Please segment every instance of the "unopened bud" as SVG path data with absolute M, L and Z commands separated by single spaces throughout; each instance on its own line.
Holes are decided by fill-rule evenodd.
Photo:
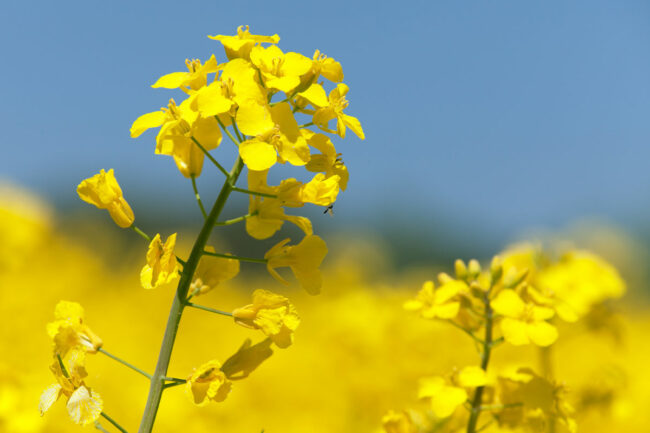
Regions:
M 454 264 L 455 268 L 456 277 L 459 279 L 465 280 L 467 278 L 468 272 L 467 268 L 465 264 L 461 259 L 457 259 Z
M 468 269 L 469 277 L 472 279 L 476 279 L 481 272 L 481 267 L 479 263 L 476 259 L 473 259 L 469 261 L 468 265 Z

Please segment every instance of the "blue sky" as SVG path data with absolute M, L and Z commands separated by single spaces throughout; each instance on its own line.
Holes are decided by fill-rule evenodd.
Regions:
M 640 224 L 650 211 L 650 121 L 650 3 L 643 1 L 520 1 L 282 2 L 177 2 L 23 1 L 5 0 L 0 20 L 4 104 L 0 105 L 3 130 L 0 176 L 35 190 L 60 207 L 83 206 L 73 190 L 79 181 L 102 168 L 113 168 L 136 211 L 150 205 L 172 206 L 171 213 L 192 205 L 189 182 L 179 175 L 170 158 L 153 155 L 154 139 L 151 133 L 134 141 L 128 133 L 131 122 L 141 114 L 162 107 L 173 93 L 148 87 L 163 73 L 183 70 L 185 58 L 207 58 L 213 53 L 225 61 L 221 46 L 206 34 L 233 34 L 238 25 L 249 24 L 254 33 L 281 35 L 280 48 L 311 55 L 316 47 L 342 63 L 349 88 L 349 113 L 361 119 L 368 138 L 363 142 L 353 138 L 337 143 L 351 174 L 349 188 L 337 203 L 335 225 L 358 226 L 417 221 L 417 230 L 427 231 L 426 221 L 446 221 L 462 232 L 485 236 L 509 237 L 529 226 L 560 226 L 583 216 L 597 216 L 624 224 Z M 206 196 L 216 189 L 217 175 L 200 179 Z

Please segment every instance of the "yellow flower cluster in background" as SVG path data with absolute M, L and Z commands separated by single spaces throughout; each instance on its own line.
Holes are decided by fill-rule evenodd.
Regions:
M 418 277 L 408 274 L 377 274 L 377 269 L 387 269 L 385 262 L 369 262 L 381 249 L 347 236 L 343 242 L 332 242 L 332 259 L 325 268 L 323 294 L 316 299 L 301 291 L 292 293 L 293 302 L 306 319 L 300 325 L 290 352 L 279 351 L 247 380 L 238 382 L 225 401 L 199 408 L 189 403 L 183 386 L 170 389 L 162 402 L 156 432 L 207 431 L 218 425 L 227 431 L 305 432 L 413 432 L 434 420 L 431 397 L 417 398 L 422 378 L 441 377 L 447 387 L 475 386 L 485 379 L 468 368 L 476 366 L 477 357 L 473 342 L 461 331 L 439 320 L 426 320 L 403 311 L 401 304 L 413 296 Z M 152 369 L 156 359 L 149 347 L 159 341 L 169 301 L 154 291 L 138 290 L 140 265 L 127 258 L 143 253 L 106 241 L 105 247 L 123 252 L 123 263 L 105 262 L 92 239 L 85 241 L 56 232 L 47 215 L 47 207 L 37 202 L 29 210 L 4 200 L 0 206 L 0 228 L 15 240 L 0 246 L 0 264 L 0 284 L 12 290 L 3 290 L 0 312 L 12 325 L 4 327 L 0 345 L 0 431 L 21 433 L 95 430 L 70 423 L 69 395 L 62 394 L 45 417 L 39 417 L 38 402 L 48 384 L 60 383 L 54 373 L 43 366 L 44 361 L 56 368 L 48 324 L 59 321 L 52 313 L 60 298 L 84 305 L 83 325 L 92 329 L 92 334 L 73 321 L 70 327 L 78 329 L 79 342 L 100 341 L 109 351 L 127 355 L 133 364 L 144 369 Z M 495 350 L 487 380 L 490 386 L 501 386 L 500 401 L 516 403 L 535 397 L 535 389 L 559 394 L 560 402 L 569 402 L 580 431 L 599 432 L 625 431 L 638 432 L 650 430 L 650 422 L 641 415 L 650 404 L 647 336 L 650 331 L 649 307 L 640 287 L 630 287 L 628 295 L 605 311 L 596 304 L 576 323 L 553 319 L 559 336 L 551 348 L 551 363 L 556 384 L 542 380 L 539 348 L 532 344 L 523 347 L 503 344 Z M 259 345 L 240 343 L 252 334 L 243 325 L 223 333 L 224 325 L 201 311 L 190 311 L 184 319 L 184 326 L 198 331 L 181 334 L 169 374 L 175 376 L 202 375 L 201 359 L 227 358 L 233 353 L 239 354 L 226 365 L 231 378 L 244 377 L 269 348 L 270 339 Z M 121 368 L 105 356 L 85 353 L 88 376 L 81 379 L 88 393 L 78 392 L 82 401 L 101 395 L 104 409 L 131 431 L 136 431 L 148 384 L 137 372 Z M 220 281 L 207 304 L 234 310 L 255 303 L 246 288 L 267 288 L 268 277 Z M 619 240 L 620 256 L 612 257 L 619 266 L 643 253 L 623 249 Z M 521 419 L 522 411 L 513 406 L 501 431 Z M 16 199 L 25 204 L 30 197 L 23 191 Z M 37 228 L 39 237 L 19 235 Z M 291 308 L 283 304 L 276 308 L 291 314 Z M 561 407 L 551 405 L 550 410 L 560 415 Z M 532 423 L 535 413 L 523 413 Z M 188 246 L 181 244 L 178 251 L 185 252 Z M 525 364 L 532 370 L 517 371 Z M 503 254 L 504 268 L 509 255 Z

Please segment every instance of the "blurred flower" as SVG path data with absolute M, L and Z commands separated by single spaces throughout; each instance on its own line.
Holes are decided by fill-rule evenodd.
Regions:
M 134 215 L 132 210 L 129 205 L 123 197 L 122 191 L 115 178 L 113 168 L 106 172 L 103 168 L 99 173 L 81 182 L 76 189 L 81 199 L 101 209 L 107 209 L 112 218 L 117 225 L 122 228 L 130 227 L 134 221 Z
M 89 425 L 98 419 L 102 410 L 103 403 L 101 398 L 98 394 L 87 387 L 83 381 L 87 374 L 83 365 L 84 361 L 83 352 L 79 352 L 77 356 L 71 357 L 64 371 L 63 362 L 60 357 L 54 361 L 50 368 L 52 372 L 57 380 L 56 384 L 51 385 L 46 389 L 42 393 L 39 405 L 41 416 L 50 409 L 50 408 L 61 396 L 65 396 L 68 400 L 66 406 L 70 417 L 75 423 L 83 425 Z
M 451 319 L 457 316 L 460 306 L 460 302 L 455 298 L 462 291 L 467 289 L 467 285 L 464 282 L 453 280 L 442 285 L 436 290 L 433 281 L 426 281 L 417 295 L 416 299 L 408 301 L 404 303 L 404 309 L 412 311 L 419 311 L 423 318 L 432 319 L 436 318 L 445 319 Z
M 194 279 L 190 286 L 189 293 L 192 297 L 205 294 L 217 287 L 220 283 L 234 278 L 239 272 L 240 268 L 240 264 L 239 260 L 212 256 L 208 255 L 203 255 L 200 260 L 194 275 Z M 205 251 L 211 252 L 215 252 L 214 246 L 206 246 Z
M 391 410 L 387 414 L 383 416 L 382 421 L 383 427 L 386 433 L 417 433 L 417 428 L 413 422 L 409 413 L 405 411 L 397 412 Z
M 322 283 L 322 276 L 319 267 L 324 258 L 327 253 L 327 247 L 324 241 L 319 237 L 315 235 L 305 236 L 301 242 L 294 246 L 285 246 L 291 240 L 288 238 L 275 245 L 265 254 L 264 258 L 268 260 L 267 265 L 267 269 L 275 279 L 285 284 L 289 284 L 274 270 L 279 267 L 290 267 L 303 288 L 309 293 L 314 295 L 319 293 Z
M 500 321 L 500 326 L 505 340 L 514 345 L 523 345 L 531 342 L 539 346 L 548 346 L 555 342 L 558 336 L 557 328 L 546 321 L 553 317 L 554 313 L 553 309 L 537 305 L 533 303 L 525 303 L 515 291 L 510 289 L 505 289 L 499 293 L 495 299 L 490 303 L 494 311 L 503 317 Z
M 258 289 L 253 294 L 253 303 L 234 310 L 233 315 L 235 322 L 243 326 L 261 330 L 266 335 L 280 348 L 285 348 L 291 345 L 293 341 L 293 333 L 300 323 L 300 319 L 294 307 L 286 297 L 271 292 L 266 290 Z
M 246 339 L 237 352 L 225 361 L 221 369 L 225 373 L 227 378 L 231 380 L 239 380 L 247 377 L 264 361 L 270 357 L 273 353 L 271 348 L 272 340 L 268 338 L 252 346 L 251 339 Z
M 229 393 L 231 388 L 231 383 L 220 369 L 221 365 L 218 361 L 212 360 L 202 365 L 197 369 L 193 373 L 188 379 L 185 387 L 186 393 L 197 406 L 205 406 L 211 401 L 219 402 L 225 400 Z
M 143 288 L 148 289 L 152 289 L 160 285 L 172 282 L 178 277 L 177 272 L 179 268 L 174 251 L 177 233 L 171 234 L 163 245 L 159 233 L 151 241 L 146 257 L 147 262 L 141 271 L 140 278 Z
M 87 352 L 92 353 L 96 353 L 103 343 L 101 339 L 84 323 L 84 311 L 82 306 L 78 303 L 66 301 L 61 301 L 56 305 L 55 312 L 55 321 L 47 324 L 47 332 L 54 344 L 54 353 L 64 357 L 70 350 L 81 348 Z
M 468 397 L 466 390 L 460 387 L 449 385 L 443 377 L 430 377 L 421 379 L 420 382 L 418 397 L 421 399 L 429 398 L 431 402 L 431 408 L 435 415 L 440 418 L 445 418 L 451 416 L 458 407 L 462 406 Z

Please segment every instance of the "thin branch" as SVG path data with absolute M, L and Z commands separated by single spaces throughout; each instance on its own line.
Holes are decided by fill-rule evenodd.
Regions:
M 208 251 L 203 251 L 203 254 L 206 255 L 223 258 L 229 259 L 233 259 L 241 261 L 256 263 L 267 263 L 268 261 L 267 259 L 263 259 L 246 257 L 232 255 L 219 253 Z
M 103 417 L 121 432 L 124 433 L 128 433 L 128 431 L 122 427 L 114 420 L 105 413 L 103 412 L 101 412 L 101 416 Z
M 232 134 L 223 123 L 219 117 L 215 115 L 215 117 L 220 126 L 225 133 L 226 133 L 236 146 L 239 146 L 240 143 Z
M 146 377 L 150 380 L 152 379 L 152 375 L 149 374 L 140 369 L 112 354 L 108 352 L 103 348 L 99 347 L 98 351 L 102 353 L 116 361 L 137 372 Z
M 190 302 L 186 302 L 185 305 L 198 309 L 218 314 L 227 316 L 232 317 L 232 313 L 227 312 L 220 310 L 215 309 L 197 304 L 192 303 Z
M 198 142 L 194 136 L 190 136 L 191 139 L 202 151 L 210 160 L 224 175 L 229 176 L 228 172 L 202 145 Z
M 216 221 L 215 226 L 225 226 L 235 224 L 246 220 L 247 219 L 257 215 L 259 211 L 255 211 L 253 212 L 243 216 L 228 220 L 221 222 L 217 222 Z
M 192 185 L 195 196 L 199 207 L 202 214 L 204 218 L 204 220 L 207 219 L 207 214 L 199 194 L 196 182 L 196 179 L 194 175 L 192 175 L 191 178 Z
M 277 198 L 277 195 L 270 194 L 266 193 L 251 191 L 246 189 L 235 187 L 231 189 L 238 192 L 256 196 L 271 198 Z

